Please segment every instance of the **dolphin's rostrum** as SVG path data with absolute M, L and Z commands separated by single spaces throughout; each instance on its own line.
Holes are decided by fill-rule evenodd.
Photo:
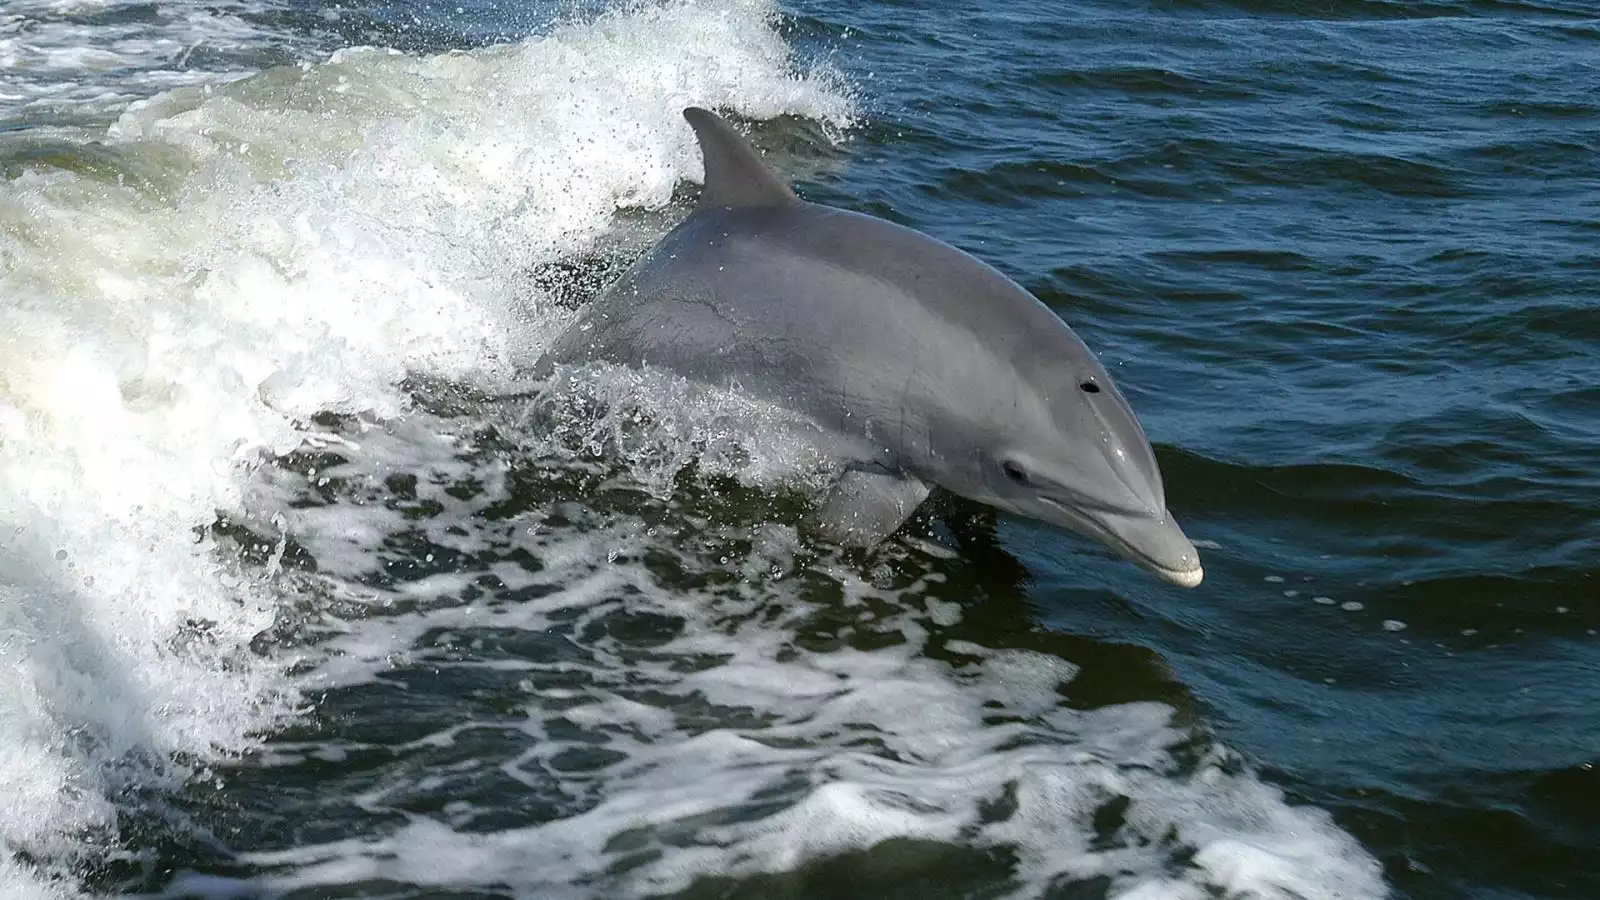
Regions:
M 1197 551 L 1166 510 L 1162 479 L 1150 446 L 1131 409 L 1089 349 L 1050 309 L 994 268 L 942 242 L 884 220 L 800 200 L 727 123 L 706 109 L 684 110 L 704 156 L 704 188 L 697 208 L 597 300 L 551 347 L 537 369 L 594 361 L 662 368 L 694 381 L 740 389 L 811 418 L 828 433 L 827 449 L 842 459 L 845 471 L 821 510 L 824 531 L 845 542 L 873 545 L 904 523 L 933 485 L 1002 510 L 1056 524 L 1099 540 L 1125 558 L 1174 584 L 1192 588 L 1203 580 Z

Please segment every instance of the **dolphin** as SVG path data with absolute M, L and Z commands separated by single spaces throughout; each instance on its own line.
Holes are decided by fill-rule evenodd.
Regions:
M 663 370 L 702 384 L 734 388 L 810 419 L 820 428 L 822 449 L 839 457 L 841 474 L 818 511 L 820 531 L 844 544 L 872 547 L 894 533 L 936 486 L 1000 510 L 1060 526 L 1091 538 L 1171 584 L 1194 588 L 1204 577 L 1197 550 L 1166 509 L 1163 482 L 1150 444 L 1130 407 L 1088 347 L 1053 311 L 999 271 L 960 250 L 906 227 L 863 214 L 803 201 L 722 118 L 705 109 L 689 108 L 682 113 L 694 131 L 704 160 L 703 189 L 695 210 L 587 307 L 535 365 L 535 378 L 547 378 L 557 367 L 598 362 Z

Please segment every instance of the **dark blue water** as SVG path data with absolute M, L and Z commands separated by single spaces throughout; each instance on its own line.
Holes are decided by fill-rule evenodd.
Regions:
M 1032 593 L 1042 625 L 1157 651 L 1224 737 L 1302 795 L 1330 808 L 1381 857 L 1399 894 L 1418 897 L 1585 897 L 1600 894 L 1597 747 L 1600 700 L 1600 536 L 1600 253 L 1600 23 L 1586 4 L 1305 2 L 1301 3 L 1075 3 L 940 9 L 911 3 L 805 9 L 802 26 L 830 36 L 851 25 L 844 55 L 864 80 L 874 117 L 842 178 L 811 188 L 810 197 L 893 215 L 991 259 L 1057 309 L 1108 362 L 1159 447 L 1172 505 L 1194 534 L 1216 541 L 1203 590 L 1178 597 L 1120 570 L 1093 577 L 1057 568 L 1046 531 L 1018 523 L 1007 544 L 1037 577 Z M 1358 612 L 1310 602 L 1313 594 L 1363 605 Z
M 805 198 L 883 216 L 938 236 L 993 263 L 1048 303 L 1098 352 L 1156 445 L 1172 511 L 1204 548 L 1205 585 L 1180 592 L 1062 532 L 940 497 L 911 530 L 932 539 L 864 560 L 784 542 L 801 502 L 789 492 L 695 471 L 716 441 L 622 451 L 684 456 L 661 487 L 606 455 L 564 452 L 470 380 L 419 376 L 405 386 L 414 408 L 378 439 L 347 409 L 302 424 L 351 441 L 281 457 L 261 477 L 296 493 L 276 558 L 252 548 L 266 523 L 218 523 L 219 551 L 271 569 L 284 606 L 250 652 L 334 675 L 243 753 L 203 762 L 181 789 L 124 787 L 105 843 L 52 863 L 49 849 L 4 847 L 14 860 L 110 895 L 337 897 L 507 896 L 1237 898 L 1600 898 L 1600 214 L 1600 10 L 1583 1 L 787 2 L 774 25 L 802 70 L 827 69 L 857 110 L 846 131 L 802 115 L 740 118 Z M 418 55 L 483 54 L 605 7 L 475 3 L 288 4 L 237 13 L 270 40 L 249 60 L 318 62 L 337 47 L 370 44 Z M 673 205 L 623 214 L 622 238 L 555 254 L 514 240 L 495 252 L 528 263 L 511 282 L 577 305 L 686 209 L 687 181 Z M 97 171 L 92 138 L 43 153 L 19 124 L 3 172 Z M 271 98 L 339 128 L 340 105 Z M 580 47 L 560 78 L 598 78 Z M 633 402 L 648 413 L 679 404 L 642 390 Z M 740 4 L 706 5 L 706 18 L 752 16 Z M 874 784 L 887 793 L 827 794 L 827 785 Z M 636 41 L 634 63 L 673 49 Z M 529 155 L 525 167 L 588 164 Z

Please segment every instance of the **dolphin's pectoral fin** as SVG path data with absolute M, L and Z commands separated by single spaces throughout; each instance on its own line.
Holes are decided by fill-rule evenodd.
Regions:
M 901 474 L 881 470 L 851 469 L 846 471 L 832 489 L 818 516 L 818 527 L 823 535 L 842 544 L 870 547 L 881 542 L 892 534 L 909 518 L 931 491 L 923 481 Z

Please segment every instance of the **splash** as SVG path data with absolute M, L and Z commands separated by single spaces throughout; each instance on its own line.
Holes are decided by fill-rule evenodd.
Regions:
M 67 165 L 35 165 L 0 186 L 0 520 L 0 866 L 7 890 L 72 892 L 73 874 L 116 838 L 119 798 L 131 788 L 181 784 L 197 766 L 248 749 L 298 707 L 279 661 L 249 651 L 251 640 L 274 624 L 282 600 L 267 578 L 220 553 L 209 526 L 219 516 L 271 518 L 273 509 L 248 508 L 241 487 L 261 460 L 299 447 L 311 417 L 333 410 L 399 417 L 410 404 L 399 384 L 415 374 L 496 386 L 563 321 L 524 277 L 529 266 L 590 247 L 622 207 L 664 205 L 679 180 L 700 175 L 691 136 L 677 112 L 692 102 L 760 118 L 793 114 L 844 124 L 850 102 L 828 79 L 796 70 L 767 2 L 713 0 L 627 8 L 514 45 L 420 57 L 378 48 L 345 49 L 324 62 L 274 69 L 237 81 L 184 87 L 135 103 Z
M 929 558 L 914 545 L 890 544 L 868 571 L 799 540 L 790 524 L 758 507 L 727 512 L 674 494 L 641 500 L 642 482 L 577 458 L 565 473 L 543 461 L 566 453 L 560 433 L 508 452 L 478 417 L 431 421 L 414 414 L 403 425 L 353 425 L 334 435 L 314 477 L 275 471 L 271 491 L 302 496 L 285 523 L 319 565 L 305 579 L 345 613 L 308 615 L 297 630 L 312 663 L 304 676 L 343 721 L 407 722 L 403 735 L 385 727 L 341 729 L 340 740 L 274 744 L 265 768 L 244 775 L 261 789 L 348 755 L 366 760 L 360 793 L 308 800 L 283 815 L 329 824 L 289 846 L 253 847 L 238 860 L 253 873 L 240 879 L 185 872 L 169 888 L 174 897 L 189 891 L 357 893 L 394 882 L 431 890 L 582 898 L 754 892 L 769 877 L 773 892 L 827 883 L 798 880 L 842 864 L 858 888 L 979 873 L 973 887 L 995 896 L 1041 897 L 1068 890 L 1092 897 L 1180 900 L 1212 896 L 1338 900 L 1385 897 L 1377 863 L 1319 810 L 1296 806 L 1162 702 L 1125 702 L 1083 710 L 1061 702 L 1078 667 L 1051 654 L 987 643 L 962 627 L 964 599 L 944 585 L 960 560 Z M 719 417 L 762 415 L 738 400 L 709 410 L 705 396 L 658 397 L 653 423 L 623 422 L 601 407 L 586 435 L 624 433 L 693 446 L 722 435 Z M 780 466 L 754 456 L 728 469 L 762 482 Z

